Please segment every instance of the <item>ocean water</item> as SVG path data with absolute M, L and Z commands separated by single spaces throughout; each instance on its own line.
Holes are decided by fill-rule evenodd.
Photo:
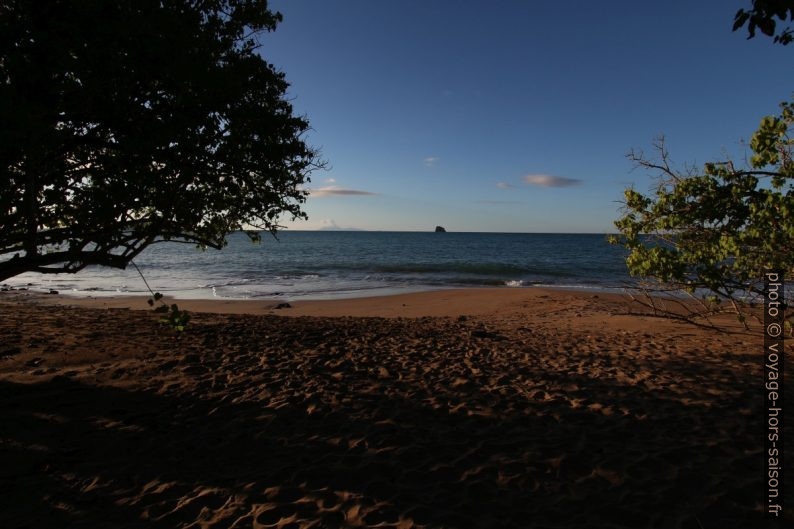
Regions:
M 319 299 L 355 297 L 448 288 L 495 286 L 509 288 L 544 286 L 606 290 L 620 289 L 631 283 L 625 263 L 625 250 L 607 243 L 605 235 L 583 234 L 443 233 L 391 232 L 284 231 L 277 240 L 264 233 L 260 244 L 254 244 L 242 233 L 230 235 L 228 246 L 222 250 L 199 250 L 193 245 L 170 243 L 154 244 L 134 260 L 154 290 L 180 298 L 213 298 L 248 299 L 252 298 Z M 76 274 L 43 275 L 27 273 L 6 281 L 8 285 L 39 290 L 54 289 L 66 294 L 98 296 L 147 293 L 146 285 L 131 265 L 126 271 L 92 266 Z

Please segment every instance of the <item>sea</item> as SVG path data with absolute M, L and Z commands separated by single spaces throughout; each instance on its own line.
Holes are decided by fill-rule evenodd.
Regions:
M 609 291 L 619 291 L 632 284 L 625 262 L 626 250 L 609 244 L 604 234 L 580 234 L 328 231 L 281 231 L 276 239 L 264 232 L 261 243 L 255 244 L 243 233 L 231 234 L 226 248 L 201 250 L 190 244 L 167 242 L 151 245 L 134 260 L 151 290 L 182 299 L 254 299 L 258 298 L 297 299 L 335 299 L 465 287 L 491 287 L 514 288 L 552 287 Z M 91 266 L 75 274 L 23 274 L 4 282 L 10 287 L 80 296 L 138 295 L 149 293 L 145 281 L 132 265 L 125 270 Z

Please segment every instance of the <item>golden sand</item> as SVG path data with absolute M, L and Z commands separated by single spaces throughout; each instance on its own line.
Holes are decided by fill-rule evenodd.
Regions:
M 48 527 L 333 528 L 337 527 L 442 528 L 763 528 L 762 336 L 759 331 L 723 333 L 648 316 L 621 296 L 535 289 L 476 289 L 321 302 L 296 302 L 291 309 L 272 309 L 276 302 L 179 302 L 195 313 L 187 331 L 179 334 L 159 324 L 156 317 L 141 298 L 81 300 L 13 292 L 0 296 L 0 527 Z

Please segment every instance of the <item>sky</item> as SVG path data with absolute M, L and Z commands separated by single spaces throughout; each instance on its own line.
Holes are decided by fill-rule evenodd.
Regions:
M 285 73 L 295 113 L 307 116 L 312 128 L 305 138 L 329 164 L 327 170 L 315 172 L 307 187 L 313 190 L 305 206 L 309 221 L 285 222 L 288 229 L 347 229 L 429 231 L 442 224 L 448 231 L 614 233 L 613 223 L 620 215 L 623 192 L 630 185 L 643 192 L 652 188 L 654 175 L 635 168 L 625 155 L 632 148 L 653 156 L 653 140 L 663 134 L 672 159 L 681 168 L 727 158 L 743 161 L 749 151 L 746 145 L 764 115 L 777 114 L 779 103 L 792 97 L 794 46 L 782 47 L 763 35 L 747 41 L 747 30 L 731 31 L 735 11 L 750 7 L 750 0 L 715 0 L 650 2 L 573 0 L 568 1 L 362 0 L 276 0 L 269 5 L 285 17 L 275 32 L 261 36 L 260 55 Z

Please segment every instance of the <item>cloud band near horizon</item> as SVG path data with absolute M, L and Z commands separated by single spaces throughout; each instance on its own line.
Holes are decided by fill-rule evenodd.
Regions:
M 530 174 L 523 177 L 524 181 L 529 184 L 542 187 L 559 188 L 574 187 L 582 184 L 582 180 L 556 176 L 541 174 Z
M 333 196 L 374 196 L 379 194 L 379 193 L 362 190 L 342 188 L 335 186 L 327 186 L 314 189 L 309 189 L 309 194 L 314 197 Z

